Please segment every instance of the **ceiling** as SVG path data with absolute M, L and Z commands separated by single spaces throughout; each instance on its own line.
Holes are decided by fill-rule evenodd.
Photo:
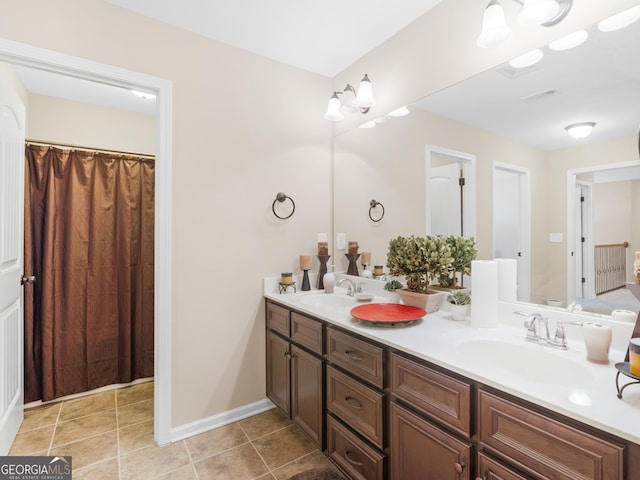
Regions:
M 640 44 L 640 20 L 620 31 L 602 33 L 594 26 L 588 29 L 589 36 L 585 43 L 571 50 L 555 51 L 543 46 L 544 58 L 533 67 L 517 70 L 506 64 L 480 74 L 434 94 L 416 103 L 415 106 L 475 127 L 545 150 L 552 150 L 634 134 L 640 125 L 640 63 L 637 58 Z M 574 140 L 564 131 L 567 125 L 583 122 L 597 122 L 593 132 L 587 139 Z

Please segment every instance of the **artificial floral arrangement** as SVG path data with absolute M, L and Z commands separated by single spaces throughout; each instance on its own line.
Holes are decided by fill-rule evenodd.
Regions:
M 457 305 L 471 305 L 471 298 L 470 294 L 463 290 L 455 290 L 448 294 L 446 299 L 450 304 Z

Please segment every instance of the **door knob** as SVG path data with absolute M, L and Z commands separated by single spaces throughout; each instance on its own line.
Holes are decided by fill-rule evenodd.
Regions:
M 21 280 L 21 285 L 29 284 L 33 284 L 36 283 L 36 277 L 32 275 L 33 276 L 28 276 L 22 275 Z

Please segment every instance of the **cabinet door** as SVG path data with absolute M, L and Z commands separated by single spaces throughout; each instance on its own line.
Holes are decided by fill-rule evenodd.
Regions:
M 528 480 L 527 478 L 516 473 L 510 469 L 483 454 L 481 452 L 478 456 L 478 465 L 477 469 L 478 473 L 476 480 Z
M 289 342 L 271 331 L 267 331 L 266 336 L 266 364 L 267 396 L 288 415 L 290 414 L 290 359 Z
M 323 364 L 322 360 L 292 344 L 291 349 L 291 417 L 322 449 L 323 447 Z
M 469 480 L 471 472 L 469 468 L 471 456 L 471 444 L 460 440 L 411 412 L 392 402 L 390 413 L 390 448 L 391 480 Z

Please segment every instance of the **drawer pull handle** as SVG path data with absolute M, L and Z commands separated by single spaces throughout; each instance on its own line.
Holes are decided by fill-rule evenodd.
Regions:
M 345 354 L 349 359 L 357 361 L 363 361 L 364 359 L 364 357 L 358 352 L 351 351 L 346 349 Z
M 345 396 L 344 399 L 347 404 L 351 407 L 359 410 L 363 408 L 363 404 L 357 399 L 353 397 L 349 396 Z
M 357 467 L 362 467 L 364 464 L 362 462 L 355 460 L 351 457 L 353 454 L 353 452 L 349 450 L 345 450 L 344 456 L 347 460 L 348 462 Z
M 464 469 L 466 466 L 465 462 L 456 462 L 454 466 L 455 470 L 458 474 L 462 474 Z

